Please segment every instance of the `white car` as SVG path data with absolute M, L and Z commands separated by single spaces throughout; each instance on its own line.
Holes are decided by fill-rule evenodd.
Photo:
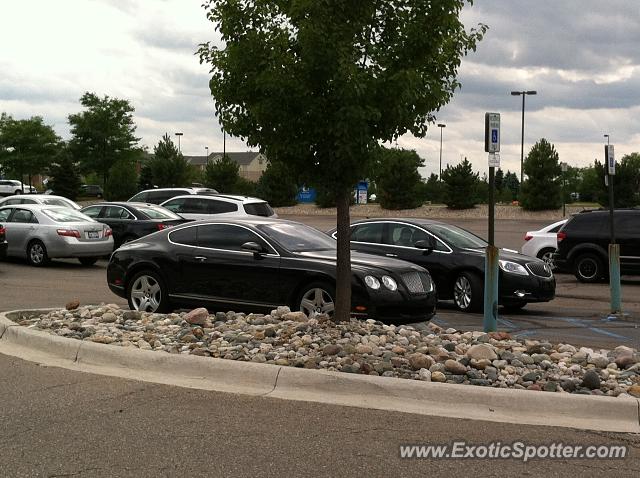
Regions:
M 0 222 L 6 230 L 7 256 L 26 258 L 31 265 L 38 266 L 46 265 L 53 258 L 78 258 L 82 265 L 92 265 L 101 257 L 111 254 L 114 245 L 111 228 L 75 210 L 65 207 L 36 204 L 20 204 L 0 207 Z
M 62 196 L 52 195 L 30 195 L 28 196 L 16 196 L 0 199 L 0 206 L 27 204 L 42 204 L 56 206 L 68 207 L 75 210 L 79 210 L 82 208 L 78 204 L 71 200 Z
M 521 248 L 521 253 L 532 257 L 536 257 L 545 261 L 552 269 L 554 268 L 552 255 L 557 248 L 557 233 L 560 229 L 568 220 L 565 219 L 551 224 L 539 230 L 526 232 L 524 238 L 525 242 Z
M 24 193 L 29 194 L 36 194 L 37 192 L 36 188 L 32 186 L 24 185 L 21 181 L 13 180 L 0 180 L 0 195 L 16 195 Z
M 278 216 L 265 200 L 250 197 L 229 195 L 182 195 L 169 199 L 160 205 L 187 219 L 197 220 L 206 219 L 210 219 L 214 216 L 224 216 L 245 217 L 258 216 L 275 218 Z

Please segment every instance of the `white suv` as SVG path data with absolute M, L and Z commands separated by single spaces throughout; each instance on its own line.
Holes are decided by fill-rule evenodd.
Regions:
M 270 217 L 274 218 L 278 216 L 266 201 L 259 199 L 250 197 L 229 195 L 183 195 L 177 196 L 162 203 L 162 206 L 178 214 L 186 219 L 198 220 L 205 219 L 210 219 L 214 216 L 235 216 L 242 217 L 255 216 Z
M 24 185 L 21 181 L 13 180 L 0 180 L 0 195 L 10 195 L 19 194 L 26 193 L 36 194 L 37 192 L 36 188 L 32 186 Z

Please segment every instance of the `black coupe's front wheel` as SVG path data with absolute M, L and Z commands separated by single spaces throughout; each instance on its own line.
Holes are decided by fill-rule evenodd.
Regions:
M 315 282 L 304 287 L 298 297 L 296 304 L 298 310 L 304 312 L 309 318 L 319 315 L 324 315 L 332 316 L 335 308 L 335 289 L 331 284 L 320 282 Z
M 169 311 L 170 307 L 167 290 L 160 276 L 155 271 L 143 271 L 136 274 L 129 283 L 127 289 L 127 298 L 130 309 L 142 312 L 148 312 L 165 313 Z
M 482 310 L 484 298 L 483 286 L 481 278 L 475 273 L 465 271 L 460 273 L 455 279 L 453 287 L 453 293 L 454 303 L 457 308 L 462 311 L 477 312 Z

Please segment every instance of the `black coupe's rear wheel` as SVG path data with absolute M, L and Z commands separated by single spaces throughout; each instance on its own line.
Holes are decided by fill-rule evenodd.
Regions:
M 160 276 L 155 271 L 143 271 L 136 274 L 131 280 L 127 288 L 127 298 L 130 309 L 145 312 L 150 312 L 165 313 L 169 311 L 170 305 L 168 298 L 168 292 Z

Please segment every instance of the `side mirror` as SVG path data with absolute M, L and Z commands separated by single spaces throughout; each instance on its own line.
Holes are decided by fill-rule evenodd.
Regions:
M 427 255 L 431 253 L 436 247 L 436 243 L 434 238 L 430 236 L 427 240 L 420 240 L 415 243 L 413 247 L 424 250 L 424 254 Z
M 264 247 L 255 242 L 251 241 L 252 242 L 247 242 L 243 244 L 242 243 L 241 249 L 245 251 L 251 252 L 255 254 L 261 254 L 265 252 Z

